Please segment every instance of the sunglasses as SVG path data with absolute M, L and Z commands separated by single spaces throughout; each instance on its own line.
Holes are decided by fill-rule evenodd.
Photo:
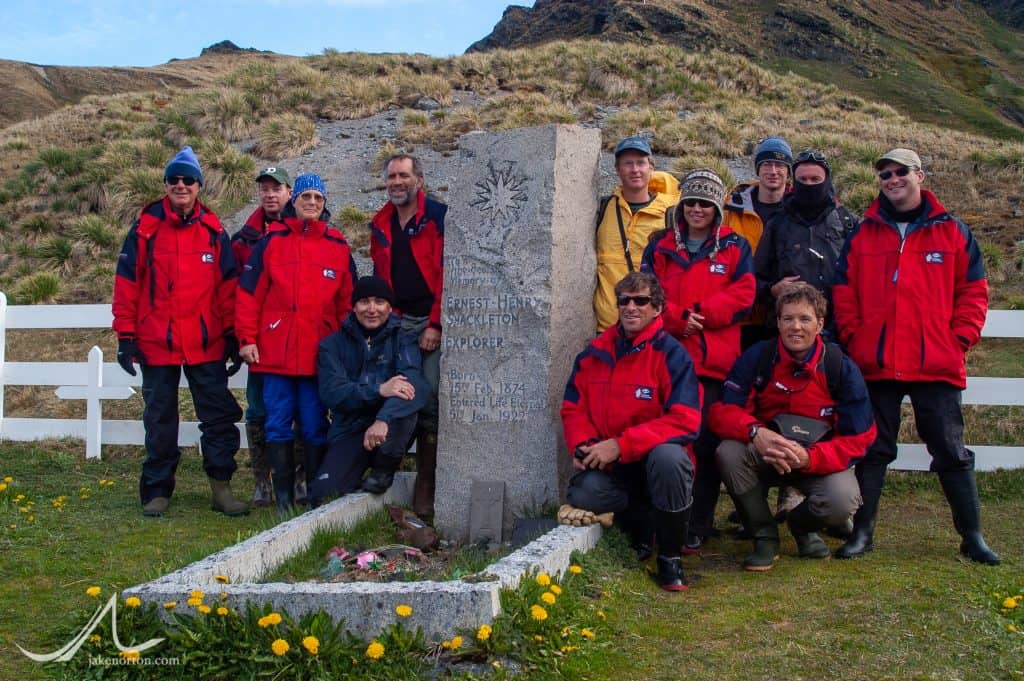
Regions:
M 196 184 L 197 182 L 196 178 L 181 176 L 176 176 L 172 177 L 165 178 L 165 183 L 169 186 L 176 186 L 179 182 L 183 183 L 186 187 L 190 187 Z
M 626 307 L 631 301 L 638 307 L 644 307 L 650 304 L 653 297 L 644 295 L 636 296 L 621 295 L 616 298 L 617 305 L 621 307 Z
M 889 180 L 894 174 L 898 177 L 906 177 L 912 170 L 910 167 L 902 166 L 894 170 L 886 170 L 878 173 L 878 176 L 882 181 Z
M 702 199 L 691 198 L 687 198 L 682 201 L 683 205 L 691 208 L 697 205 L 699 205 L 704 208 L 712 208 L 716 206 L 714 202 Z

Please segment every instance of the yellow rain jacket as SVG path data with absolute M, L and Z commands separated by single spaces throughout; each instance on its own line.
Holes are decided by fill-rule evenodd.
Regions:
M 634 269 L 639 271 L 641 259 L 651 234 L 665 227 L 665 211 L 675 206 L 680 196 L 680 188 L 678 179 L 666 171 L 653 171 L 647 190 L 655 196 L 648 205 L 633 214 L 628 203 L 621 197 L 621 186 L 617 187 L 604 208 L 604 214 L 599 216 L 596 238 L 597 266 L 597 285 L 594 296 L 594 306 L 598 334 L 619 321 L 613 286 L 629 272 L 615 208 L 620 211 Z

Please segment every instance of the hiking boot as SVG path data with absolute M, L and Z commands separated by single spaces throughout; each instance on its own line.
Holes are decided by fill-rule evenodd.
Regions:
M 152 499 L 142 506 L 142 512 L 145 517 L 161 517 L 168 510 L 169 504 L 169 498 L 167 497 L 159 496 Z
M 249 514 L 249 508 L 248 504 L 235 498 L 232 493 L 230 487 L 230 481 L 222 481 L 209 478 L 212 495 L 211 509 L 220 512 L 229 517 L 235 517 Z
M 374 467 L 362 484 L 362 489 L 367 492 L 377 495 L 385 493 L 391 486 L 394 480 L 395 470 L 391 468 L 382 468 Z
M 734 500 L 748 530 L 753 537 L 754 549 L 743 562 L 744 569 L 750 571 L 767 571 L 771 569 L 778 558 L 780 541 L 777 523 L 769 507 L 761 484 L 757 485 L 744 494 L 735 496 Z
M 1000 565 L 1000 556 L 988 547 L 982 535 L 980 527 L 980 504 L 974 471 L 970 470 L 945 471 L 939 474 L 941 485 L 951 509 L 955 528 L 962 538 L 960 553 L 975 562 L 990 565 Z
M 253 507 L 269 507 L 273 502 L 273 495 L 272 491 L 270 465 L 265 452 L 265 437 L 264 424 L 260 422 L 246 422 L 246 429 L 249 452 L 254 482 L 254 488 L 252 502 Z
M 830 556 L 830 550 L 827 545 L 815 531 L 821 528 L 822 523 L 810 513 L 809 504 L 805 500 L 788 512 L 787 524 L 796 542 L 798 549 L 798 555 L 802 558 L 821 559 Z
M 417 467 L 413 499 L 413 511 L 421 518 L 428 519 L 433 517 L 436 480 L 437 446 L 437 435 L 433 433 L 421 433 L 417 440 Z

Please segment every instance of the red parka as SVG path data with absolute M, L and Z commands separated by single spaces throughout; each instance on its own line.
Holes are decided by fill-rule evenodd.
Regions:
M 944 381 L 964 389 L 966 385 L 965 352 L 979 341 L 988 306 L 988 288 L 981 251 L 969 228 L 946 211 L 932 192 L 921 190 L 925 208 L 922 217 L 908 226 L 903 240 L 894 221 L 882 212 L 877 198 L 840 253 L 833 290 L 834 312 L 840 340 L 867 380 Z
M 749 314 L 755 298 L 756 286 L 749 243 L 724 225 L 719 227 L 717 243 L 713 235 L 708 238 L 699 252 L 692 257 L 687 250 L 677 248 L 675 232 L 669 229 L 661 239 L 649 245 L 644 254 L 641 269 L 656 275 L 666 293 L 666 304 L 662 316 L 665 329 L 684 345 L 694 363 L 698 376 L 723 380 L 740 354 L 740 321 Z M 704 315 L 703 330 L 683 337 L 687 323 L 686 319 L 692 311 Z
M 172 209 L 165 197 L 146 206 L 128 233 L 119 256 L 115 279 L 112 308 L 114 318 L 113 327 L 119 338 L 135 338 L 147 365 L 192 365 L 224 359 L 224 336 L 233 326 L 237 271 L 228 236 L 214 213 L 197 201 L 191 216 L 183 221 Z
M 257 245 L 244 268 L 239 282 L 236 321 L 240 345 L 257 344 L 260 362 L 250 365 L 250 371 L 295 376 L 311 376 L 316 374 L 317 348 L 319 340 L 338 330 L 350 308 L 356 270 L 347 242 L 341 232 L 322 221 L 289 217 L 271 226 L 267 234 Z
M 833 428 L 833 435 L 808 447 L 809 467 L 799 472 L 823 475 L 847 469 L 863 456 L 875 439 L 876 428 L 866 386 L 860 372 L 850 358 L 843 356 L 840 368 L 840 378 L 836 396 L 830 393 L 823 354 L 827 347 L 819 337 L 802 361 L 793 358 L 778 339 L 763 341 L 749 348 L 736 363 L 725 382 L 722 400 L 710 406 L 709 427 L 722 438 L 750 442 L 750 429 L 755 425 L 763 426 L 780 413 L 798 415 L 828 423 Z M 754 386 L 760 358 L 766 343 L 776 343 L 778 359 L 763 389 L 759 393 Z M 828 350 L 840 351 L 838 346 L 832 345 Z
M 445 204 L 427 198 L 421 188 L 416 195 L 417 209 L 410 235 L 411 250 L 423 278 L 434 300 L 430 313 L 430 326 L 441 330 L 441 309 L 443 278 L 443 250 L 444 222 L 447 208 Z M 391 263 L 391 226 L 392 216 L 397 209 L 389 200 L 373 217 L 370 224 L 371 235 L 370 250 L 375 275 L 384 279 L 392 288 Z M 401 314 L 401 309 L 394 312 Z
M 606 329 L 577 357 L 565 391 L 561 413 L 565 440 L 570 453 L 578 446 L 587 442 L 615 438 L 621 451 L 620 462 L 627 463 L 642 460 L 654 447 L 668 442 L 685 445 L 695 439 L 701 423 L 701 390 L 689 356 L 679 343 L 665 331 L 659 316 L 633 339 L 622 337 L 618 323 Z M 692 461 L 692 451 L 687 447 Z
M 257 243 L 264 235 L 266 230 L 265 226 L 272 222 L 265 219 L 263 208 L 257 208 L 248 218 L 242 227 L 231 238 L 231 247 L 234 254 L 239 271 L 244 267 Z

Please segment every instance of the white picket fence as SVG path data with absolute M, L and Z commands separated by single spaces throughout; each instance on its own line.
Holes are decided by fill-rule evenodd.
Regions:
M 103 401 L 131 397 L 136 387 L 141 386 L 141 375 L 133 377 L 125 373 L 116 362 L 104 362 L 102 352 L 97 346 L 90 349 L 87 362 L 6 362 L 6 330 L 11 329 L 67 329 L 110 328 L 112 321 L 111 305 L 46 305 L 24 306 L 8 305 L 6 296 L 0 291 L 0 440 L 31 441 L 49 438 L 72 437 L 85 440 L 87 458 L 100 458 L 102 445 L 143 445 L 144 429 L 140 420 L 107 420 L 102 417 Z M 86 419 L 12 418 L 4 416 L 3 387 L 8 386 L 55 386 L 58 398 L 86 400 Z M 962 399 L 965 405 L 1024 406 L 1024 378 L 970 377 Z M 979 470 L 1024 467 L 1024 446 L 973 445 Z M 982 335 L 988 338 L 1024 338 L 1024 311 L 989 311 Z M 901 444 L 895 468 L 907 470 L 927 470 L 931 460 L 923 444 Z M 199 439 L 198 422 L 181 422 L 179 430 L 179 446 L 195 446 Z M 231 388 L 245 388 L 247 373 L 245 367 L 228 381 Z M 247 447 L 243 425 L 239 424 L 243 447 Z M 188 386 L 183 376 L 180 387 Z

